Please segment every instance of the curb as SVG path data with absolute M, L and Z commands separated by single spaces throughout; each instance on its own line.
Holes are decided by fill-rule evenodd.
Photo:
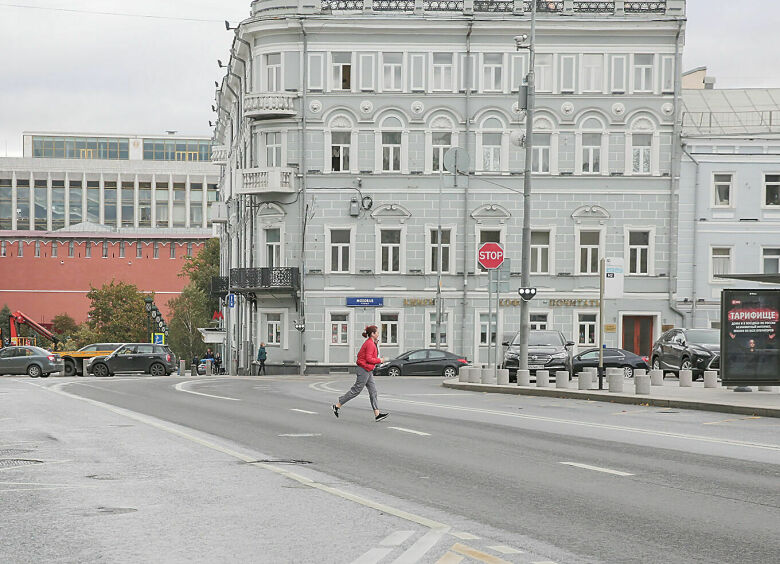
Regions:
M 762 407 L 715 403 L 693 400 L 654 398 L 650 396 L 643 396 L 597 393 L 586 391 L 530 387 L 504 386 L 485 384 L 472 384 L 453 381 L 445 381 L 442 385 L 447 388 L 478 392 L 549 397 L 564 399 L 575 399 L 606 402 L 625 404 L 688 409 L 719 412 L 734 414 L 780 418 L 780 408 Z

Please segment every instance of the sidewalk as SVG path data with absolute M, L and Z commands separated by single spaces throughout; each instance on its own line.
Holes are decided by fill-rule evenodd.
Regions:
M 664 379 L 664 386 L 652 386 L 649 395 L 635 395 L 634 379 L 625 379 L 623 393 L 609 393 L 605 378 L 604 385 L 605 389 L 577 390 L 578 380 L 576 376 L 569 384 L 569 389 L 557 389 L 553 381 L 547 388 L 534 386 L 520 387 L 514 384 L 507 385 L 462 383 L 456 379 L 446 380 L 442 386 L 449 388 L 479 392 L 540 396 L 620 403 L 627 404 L 680 408 L 769 417 L 780 417 L 780 393 L 776 386 L 772 392 L 759 392 L 755 386 L 750 393 L 735 392 L 723 387 L 705 389 L 702 382 L 694 382 L 691 388 L 681 388 L 677 379 Z M 597 387 L 599 382 L 595 381 L 593 387 Z

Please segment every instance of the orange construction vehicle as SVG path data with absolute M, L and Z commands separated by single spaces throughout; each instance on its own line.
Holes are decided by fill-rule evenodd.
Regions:
M 14 346 L 29 346 L 37 344 L 35 339 L 30 337 L 23 337 L 19 336 L 19 325 L 27 325 L 34 331 L 51 342 L 55 348 L 59 340 L 53 333 L 22 312 L 17 310 L 9 315 L 10 337 L 10 344 Z

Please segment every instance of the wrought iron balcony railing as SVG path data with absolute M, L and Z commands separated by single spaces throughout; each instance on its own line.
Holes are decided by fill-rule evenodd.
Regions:
M 211 295 L 215 297 L 222 297 L 228 294 L 229 290 L 228 277 L 226 276 L 217 276 L 211 278 Z
M 244 113 L 245 117 L 258 119 L 290 116 L 294 116 L 297 112 L 294 105 L 294 100 L 298 95 L 294 93 L 282 92 L 270 92 L 268 93 L 252 93 L 246 95 L 244 105 Z
M 252 293 L 277 290 L 294 292 L 300 288 L 299 268 L 281 267 L 270 268 L 265 267 L 261 268 L 235 268 L 230 270 L 230 282 L 231 290 L 237 293 Z
M 615 9 L 615 1 L 579 1 L 575 0 L 573 3 L 573 11 L 577 13 L 613 13 Z
M 415 0 L 373 0 L 373 10 L 378 12 L 383 11 L 390 11 L 395 12 L 399 11 L 406 12 L 412 12 L 415 8 Z

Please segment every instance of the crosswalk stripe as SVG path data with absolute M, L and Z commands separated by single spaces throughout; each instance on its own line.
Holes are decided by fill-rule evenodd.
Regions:
M 380 542 L 380 545 L 385 546 L 399 546 L 402 544 L 416 532 L 414 531 L 397 531 L 390 534 L 385 539 Z
M 375 564 L 379 562 L 384 558 L 391 552 L 392 552 L 393 548 L 373 548 L 352 562 L 352 564 Z
M 512 564 L 503 559 L 483 552 L 468 546 L 460 543 L 457 543 L 450 548 L 454 551 L 486 564 Z
M 317 414 L 317 412 L 300 409 L 292 408 L 291 411 L 308 414 Z
M 459 555 L 452 552 L 448 552 L 438 560 L 435 564 L 458 564 L 464 560 L 464 557 Z
M 393 564 L 412 564 L 416 563 L 431 549 L 440 541 L 447 531 L 446 528 L 430 529 L 425 535 L 418 540 L 395 560 L 394 559 Z
M 521 554 L 524 552 L 509 546 L 501 545 L 495 546 L 488 546 L 487 548 L 503 554 Z
M 474 540 L 479 539 L 479 537 L 467 532 L 451 532 L 450 534 L 453 536 L 462 540 Z

